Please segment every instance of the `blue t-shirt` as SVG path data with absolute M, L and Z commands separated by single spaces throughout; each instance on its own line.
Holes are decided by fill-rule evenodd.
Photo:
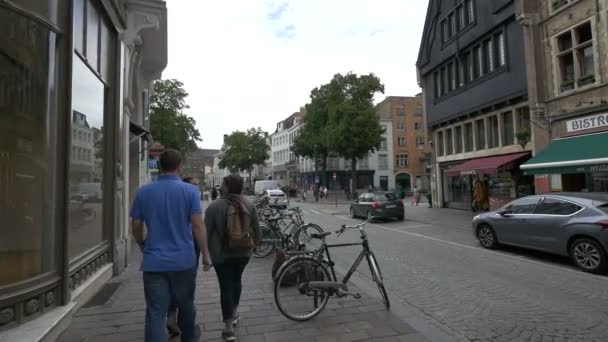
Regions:
M 138 191 L 131 210 L 131 218 L 145 222 L 147 229 L 147 234 L 142 265 L 142 271 L 147 272 L 161 272 L 182 271 L 195 268 L 198 257 L 195 253 L 195 249 L 191 224 L 191 216 L 202 212 L 200 201 L 200 193 L 196 187 L 182 181 L 179 177 L 172 175 L 160 175 L 157 182 L 142 186 Z

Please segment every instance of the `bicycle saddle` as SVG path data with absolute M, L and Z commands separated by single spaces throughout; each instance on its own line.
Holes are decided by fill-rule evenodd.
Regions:
M 311 237 L 317 239 L 322 239 L 332 234 L 331 232 L 324 232 L 320 233 L 314 233 L 310 234 Z

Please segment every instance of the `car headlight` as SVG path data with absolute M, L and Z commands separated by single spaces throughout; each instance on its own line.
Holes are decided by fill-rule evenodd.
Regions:
M 479 219 L 481 216 L 482 215 L 477 215 L 475 216 L 474 216 L 473 220 L 475 221 Z

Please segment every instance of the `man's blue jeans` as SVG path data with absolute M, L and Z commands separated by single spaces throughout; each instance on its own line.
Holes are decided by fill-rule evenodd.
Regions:
M 195 273 L 191 270 L 186 271 L 172 272 L 144 272 L 143 276 L 146 305 L 145 338 L 145 342 L 166 342 L 168 339 L 166 333 L 166 321 L 168 308 L 172 298 L 174 298 L 180 313 L 178 319 L 178 325 L 182 333 L 181 338 L 181 342 L 191 342 L 195 340 L 195 327 L 196 313 L 194 305 Z

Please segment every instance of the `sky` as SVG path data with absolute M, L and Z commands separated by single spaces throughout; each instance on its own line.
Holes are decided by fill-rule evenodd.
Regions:
M 178 78 L 190 96 L 186 100 L 190 108 L 185 112 L 195 119 L 203 140 L 199 148 L 220 148 L 225 134 L 254 127 L 273 133 L 277 123 L 297 111 L 308 102 L 311 90 L 330 81 L 334 74 L 352 72 L 359 74 L 375 73 L 385 85 L 385 94 L 376 97 L 377 103 L 387 96 L 413 96 L 422 91 L 417 84 L 415 65 L 426 13 L 428 0 L 291 0 L 285 1 L 243 0 L 167 0 L 168 16 L 168 65 L 163 74 L 164 79 Z

